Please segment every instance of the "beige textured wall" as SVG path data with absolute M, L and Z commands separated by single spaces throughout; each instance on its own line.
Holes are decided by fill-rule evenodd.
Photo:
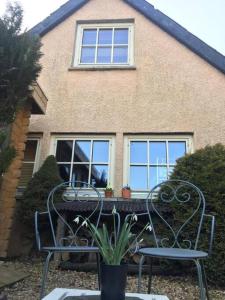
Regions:
M 35 132 L 44 132 L 42 147 L 42 158 L 49 154 L 50 132 L 113 132 L 117 133 L 116 146 L 116 186 L 118 191 L 122 182 L 123 133 L 130 132 L 136 133 L 159 132 L 194 132 L 194 149 L 218 142 L 225 143 L 225 104 L 225 76 L 163 31 L 121 0 L 91 0 L 90 2 L 42 38 L 44 56 L 41 62 L 44 68 L 38 81 L 49 100 L 46 115 L 42 116 L 32 116 L 30 131 Z M 80 71 L 68 71 L 72 61 L 75 33 L 75 25 L 77 20 L 99 19 L 122 19 L 125 18 L 135 18 L 135 60 L 136 70 Z

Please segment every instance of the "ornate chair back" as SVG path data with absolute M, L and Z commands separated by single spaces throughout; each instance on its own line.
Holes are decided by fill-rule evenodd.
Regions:
M 55 187 L 49 194 L 47 201 L 47 210 L 49 217 L 50 225 L 52 233 L 54 245 L 55 247 L 70 246 L 75 246 L 79 247 L 84 246 L 93 246 L 93 241 L 88 235 L 84 221 L 88 220 L 97 226 L 99 225 L 100 219 L 102 214 L 103 204 L 103 200 L 100 193 L 96 188 L 86 182 L 78 181 L 69 182 L 65 182 Z M 84 208 L 81 214 L 79 223 L 75 220 L 78 215 L 74 215 L 69 217 L 64 208 L 66 203 L 68 210 L 71 203 L 72 206 L 74 201 L 78 201 L 82 204 L 80 205 L 84 204 Z M 56 226 L 55 221 L 56 219 L 60 222 L 63 228 L 63 234 L 58 238 L 56 231 Z
M 202 227 L 205 210 L 205 201 L 204 196 L 200 189 L 193 184 L 186 181 L 178 180 L 168 180 L 155 186 L 149 193 L 146 201 L 147 211 L 149 215 L 154 241 L 156 247 L 176 248 L 180 248 L 197 250 L 200 235 Z

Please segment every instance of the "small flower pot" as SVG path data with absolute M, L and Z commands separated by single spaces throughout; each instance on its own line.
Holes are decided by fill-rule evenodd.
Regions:
M 111 265 L 101 264 L 100 268 L 101 288 L 101 300 L 125 300 L 125 293 L 127 278 L 127 274 L 128 266 L 127 264 L 115 265 Z
M 108 198 L 112 198 L 113 196 L 113 191 L 109 191 L 105 190 L 105 197 Z
M 131 190 L 129 189 L 122 189 L 122 198 L 129 199 L 131 198 Z

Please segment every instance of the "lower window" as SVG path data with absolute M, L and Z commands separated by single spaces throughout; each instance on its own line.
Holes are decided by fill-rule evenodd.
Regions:
M 111 139 L 90 138 L 64 138 L 56 139 L 55 155 L 58 164 L 59 170 L 61 176 L 64 181 L 79 181 L 91 184 L 97 188 L 104 188 L 111 183 L 111 147 L 112 143 Z
M 40 139 L 36 138 L 29 138 L 26 143 L 26 146 L 24 154 L 24 158 L 21 170 L 21 174 L 19 183 L 19 187 L 26 187 L 27 183 L 29 182 L 33 175 L 33 173 L 37 171 L 38 150 L 39 148 Z
M 128 156 L 128 166 L 127 179 L 125 183 L 129 185 L 133 191 L 147 191 L 151 189 L 156 185 L 168 179 L 176 163 L 177 159 L 185 155 L 188 151 L 188 139 L 128 139 L 128 147 L 129 151 Z

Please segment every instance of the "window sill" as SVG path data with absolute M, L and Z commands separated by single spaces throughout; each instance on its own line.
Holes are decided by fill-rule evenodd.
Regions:
M 112 65 L 108 66 L 104 65 L 100 66 L 101 65 L 92 66 L 89 65 L 85 66 L 79 66 L 71 67 L 67 70 L 72 71 L 100 71 L 117 70 L 136 70 L 136 66 L 132 65 L 123 65 L 119 66 L 119 65 L 114 66 Z

